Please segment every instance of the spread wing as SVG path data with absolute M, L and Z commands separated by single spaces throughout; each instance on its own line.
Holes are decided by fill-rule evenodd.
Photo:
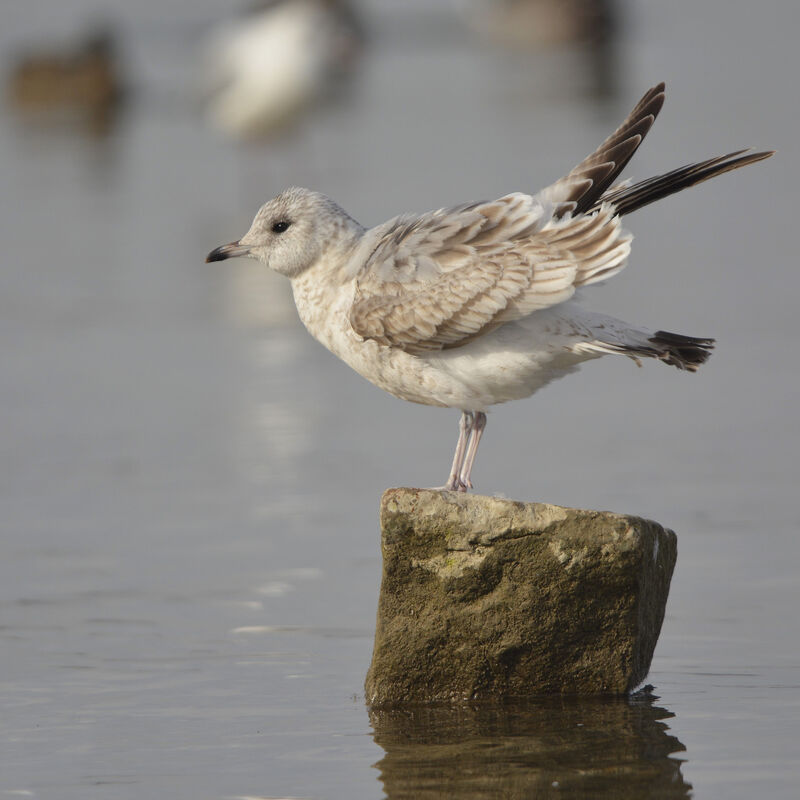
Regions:
M 552 206 L 528 195 L 516 193 L 493 201 L 441 210 L 413 218 L 400 218 L 386 225 L 358 277 L 349 321 L 360 336 L 416 354 L 457 347 L 502 324 L 571 298 L 576 287 L 609 277 L 624 266 L 630 247 L 630 236 L 623 233 L 612 206 L 604 206 L 590 216 L 554 218 Z

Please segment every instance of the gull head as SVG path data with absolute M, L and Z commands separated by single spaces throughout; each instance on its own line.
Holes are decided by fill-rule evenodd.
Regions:
M 323 194 L 300 188 L 289 188 L 262 206 L 256 215 L 248 232 L 239 240 L 216 248 L 206 258 L 207 262 L 221 261 L 236 256 L 247 256 L 257 259 L 273 270 L 290 278 L 297 277 L 319 260 L 323 252 L 353 241 L 364 230 L 334 202 Z

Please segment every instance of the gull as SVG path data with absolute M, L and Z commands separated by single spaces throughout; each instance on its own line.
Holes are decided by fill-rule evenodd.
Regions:
M 307 106 L 324 95 L 354 62 L 360 46 L 361 32 L 356 18 L 345 0 L 269 0 L 260 3 L 248 16 L 217 31 L 208 47 L 207 83 L 209 90 L 208 112 L 213 123 L 224 133 L 240 139 L 257 139 L 290 122 Z
M 635 183 L 615 182 L 652 125 L 664 102 L 664 83 L 649 89 L 618 129 L 564 177 L 535 195 L 513 193 L 492 201 L 473 202 L 422 214 L 404 214 L 367 230 L 328 197 L 306 189 L 291 187 L 261 207 L 247 233 L 239 240 L 212 250 L 207 262 L 248 255 L 290 279 L 298 314 L 311 335 L 368 380 L 398 398 L 421 404 L 460 409 L 459 435 L 451 470 L 443 489 L 467 492 L 489 406 L 527 397 L 553 380 L 575 371 L 582 362 L 609 354 L 655 359 L 693 373 L 708 359 L 715 340 L 647 329 L 582 307 L 574 298 L 576 290 L 612 277 L 626 266 L 633 236 L 623 229 L 620 218 L 657 200 L 718 175 L 767 158 L 772 152 L 736 151 Z

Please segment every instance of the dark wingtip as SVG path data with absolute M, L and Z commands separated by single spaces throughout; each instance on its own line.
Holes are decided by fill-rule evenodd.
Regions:
M 717 157 L 685 166 L 635 184 L 607 192 L 596 201 L 595 206 L 602 202 L 612 203 L 620 215 L 628 214 L 665 197 L 720 175 L 769 158 L 775 151 L 750 152 L 748 147 Z
M 583 177 L 588 178 L 592 181 L 586 186 L 580 183 L 574 183 L 569 197 L 565 198 L 575 202 L 574 214 L 580 214 L 591 208 L 613 184 L 617 177 L 624 169 L 654 123 L 663 106 L 665 98 L 665 84 L 662 82 L 647 90 L 620 126 L 589 156 L 571 171 L 569 177 L 576 179 Z

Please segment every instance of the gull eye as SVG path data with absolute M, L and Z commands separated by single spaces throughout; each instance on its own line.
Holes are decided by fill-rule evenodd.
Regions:
M 284 220 L 273 223 L 271 230 L 275 233 L 281 233 L 288 229 L 291 223 Z

